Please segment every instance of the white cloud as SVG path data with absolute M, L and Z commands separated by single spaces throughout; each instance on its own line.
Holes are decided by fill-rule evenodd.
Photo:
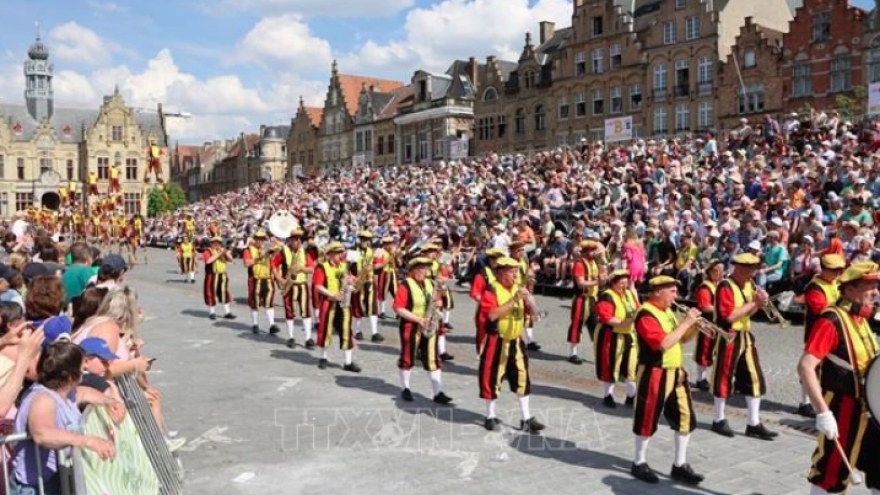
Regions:
M 203 3 L 202 10 L 213 15 L 221 15 L 244 11 L 254 12 L 260 15 L 292 13 L 307 16 L 318 16 L 322 15 L 338 17 L 378 17 L 391 16 L 402 10 L 410 8 L 415 4 L 415 0 L 338 0 L 334 1 L 322 0 L 224 0 L 220 2 Z
M 128 11 L 128 8 L 111 1 L 102 2 L 97 0 L 89 0 L 87 4 L 91 8 L 95 11 L 99 13 L 105 14 L 124 13 Z
M 99 66 L 110 62 L 114 54 L 122 54 L 128 56 L 134 56 L 133 52 L 124 48 L 117 44 L 102 38 L 92 30 L 71 21 L 56 27 L 49 32 L 50 43 L 49 48 L 51 55 L 60 62 L 68 64 L 82 64 L 92 66 Z
M 332 56 L 331 44 L 326 40 L 313 36 L 308 25 L 299 15 L 288 14 L 277 17 L 263 18 L 248 32 L 239 44 L 230 62 L 235 63 L 260 63 L 271 69 L 279 67 L 284 70 L 294 67 L 329 67 Z
M 533 2 L 526 0 L 446 0 L 430 7 L 413 9 L 407 15 L 405 26 L 406 38 L 383 43 L 368 40 L 355 53 L 347 54 L 341 62 L 346 69 L 399 77 L 400 68 L 405 67 L 410 71 L 421 69 L 436 71 L 445 70 L 453 60 L 474 56 L 478 59 L 484 59 L 486 55 L 495 55 L 502 59 L 518 60 L 524 43 L 524 34 L 531 31 L 535 44 L 538 40 L 538 22 L 545 20 L 554 21 L 560 29 L 569 26 L 571 21 L 572 5 L 570 0 L 540 0 Z M 488 20 L 499 19 L 499 15 L 503 15 L 503 22 L 492 22 Z

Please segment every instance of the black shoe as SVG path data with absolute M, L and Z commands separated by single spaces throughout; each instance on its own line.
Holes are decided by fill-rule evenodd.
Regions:
M 686 463 L 681 466 L 677 466 L 673 465 L 670 474 L 671 479 L 690 485 L 696 486 L 704 480 L 704 476 L 695 472 L 689 464 Z
M 453 399 L 447 396 L 441 391 L 441 392 L 436 395 L 433 399 L 433 403 L 434 402 L 438 404 L 445 405 L 451 403 Z
M 323 370 L 324 368 L 325 370 L 328 366 L 328 360 L 326 359 L 320 359 L 318 364 L 318 368 Z
M 193 279 L 194 280 L 190 280 L 191 285 L 192 284 L 195 284 L 196 281 Z
M 228 313 L 223 316 L 224 319 L 231 320 L 235 319 L 236 317 L 235 315 L 231 313 Z
M 527 350 L 536 352 L 541 350 L 541 346 L 537 343 L 536 342 L 532 342 L 527 345 Z
M 362 332 L 357 332 L 355 335 L 355 340 L 360 341 L 361 341 L 365 338 L 364 337 Z
M 372 335 L 371 340 L 374 343 L 380 343 L 384 341 L 385 340 L 383 336 L 382 335 L 377 333 L 377 334 Z
M 494 431 L 501 422 L 496 418 L 486 418 L 484 422 L 484 426 L 486 430 L 490 431 Z
M 628 408 L 633 408 L 634 406 L 635 400 L 635 396 L 631 396 L 633 397 L 627 397 L 625 401 L 625 406 Z
M 287 340 L 286 345 L 288 348 L 293 349 L 295 346 L 295 339 L 291 338 Z
M 757 424 L 759 425 L 754 426 L 748 425 L 744 434 L 749 437 L 756 438 L 764 440 L 772 440 L 778 436 L 778 433 L 769 430 L 761 423 Z
M 545 428 L 545 426 L 533 417 L 529 419 L 521 421 L 521 431 L 534 434 L 539 432 Z
M 580 357 L 576 355 L 573 355 L 568 358 L 568 362 L 572 364 L 578 365 L 582 365 L 584 362 L 584 360 L 580 358 Z
M 269 334 L 271 335 L 275 335 L 279 333 L 280 333 L 280 328 L 276 325 L 272 325 L 269 329 Z
M 603 405 L 608 408 L 614 409 L 618 406 L 614 399 L 612 395 L 608 395 L 604 397 L 603 401 Z
M 352 362 L 351 364 L 344 365 L 343 370 L 346 371 L 354 373 L 359 373 L 362 371 L 361 367 L 356 364 Z
M 798 415 L 809 418 L 815 418 L 816 414 L 811 404 L 807 403 L 805 404 L 801 404 L 798 406 L 797 413 Z
M 407 402 L 412 402 L 414 399 L 412 393 L 409 388 L 404 388 L 401 394 L 402 401 L 403 400 Z
M 447 353 L 444 353 L 440 355 L 440 357 L 441 361 L 445 362 L 447 361 L 451 361 L 455 359 L 454 356 L 451 355 Z
M 253 325 L 252 328 L 252 333 L 255 334 L 259 334 L 259 326 L 257 325 Z
M 631 473 L 635 478 L 647 483 L 654 484 L 659 483 L 659 478 L 653 470 L 649 466 L 647 463 L 637 464 L 633 463 L 631 467 Z
M 453 325 L 449 323 L 446 323 L 444 324 L 447 331 L 449 331 L 454 330 L 454 329 Z
M 695 387 L 699 390 L 708 392 L 710 388 L 710 387 L 709 383 L 707 379 L 702 379 L 704 380 L 700 380 L 695 383 Z
M 305 344 L 306 349 L 311 350 L 313 350 L 316 346 L 316 345 L 313 339 L 308 339 Z
M 721 421 L 713 422 L 712 427 L 711 426 L 712 431 L 726 437 L 734 437 L 735 435 L 733 431 L 730 427 L 726 419 Z
M 378 318 L 381 320 L 385 320 L 387 318 L 384 312 L 380 314 L 379 313 Z
M 213 321 L 217 319 L 216 314 L 212 313 L 209 315 L 209 319 Z

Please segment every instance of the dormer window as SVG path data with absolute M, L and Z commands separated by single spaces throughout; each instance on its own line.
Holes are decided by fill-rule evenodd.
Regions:
M 422 102 L 427 101 L 428 99 L 427 80 L 422 80 L 420 81 L 419 82 L 419 101 Z

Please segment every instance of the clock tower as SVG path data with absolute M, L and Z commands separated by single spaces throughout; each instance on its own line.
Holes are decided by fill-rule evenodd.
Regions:
M 35 41 L 28 50 L 28 59 L 24 65 L 24 72 L 26 80 L 25 98 L 28 112 L 33 119 L 39 122 L 45 119 L 51 120 L 54 110 L 54 92 L 52 86 L 53 73 L 54 69 L 53 64 L 48 61 L 49 55 L 48 48 L 42 43 L 39 34 Z

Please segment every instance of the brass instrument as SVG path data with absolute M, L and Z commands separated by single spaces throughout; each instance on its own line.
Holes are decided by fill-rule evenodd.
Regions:
M 726 331 L 714 323 L 701 316 L 702 317 L 698 317 L 696 326 L 699 331 L 708 337 L 713 338 L 719 337 L 724 338 L 727 343 L 734 339 L 735 335 L 731 332 Z M 673 302 L 673 306 L 676 311 L 686 314 L 691 308 L 677 302 Z
M 529 310 L 533 316 L 534 322 L 536 324 L 541 320 L 548 316 L 548 312 L 543 310 L 539 307 L 537 302 L 533 294 L 530 291 L 524 298 L 524 302 L 529 308 Z
M 342 295 L 340 305 L 343 309 L 347 309 L 351 307 L 352 297 L 355 290 L 354 285 L 350 281 L 346 273 L 343 273 L 341 282 L 342 286 Z
M 785 329 L 790 327 L 790 321 L 785 318 L 781 311 L 777 308 L 772 299 L 768 299 L 767 303 L 761 307 L 767 317 L 771 322 L 775 322 L 781 329 Z
M 291 290 L 297 281 L 296 279 L 298 275 L 306 271 L 304 266 L 294 263 L 288 268 L 286 276 L 283 281 L 278 285 L 283 295 L 287 295 Z M 296 257 L 294 254 L 294 260 Z
M 355 285 L 355 291 L 358 292 L 362 290 L 367 283 L 371 283 L 374 275 L 373 269 L 374 255 L 375 257 L 374 251 L 371 251 L 369 258 L 367 258 L 361 266 Z
M 427 305 L 425 317 L 427 323 L 425 328 L 422 329 L 422 335 L 426 338 L 432 338 L 436 333 L 440 323 L 440 319 L 442 315 L 440 311 L 437 311 L 437 295 L 439 295 L 436 285 L 432 285 L 432 290 L 425 295 L 426 303 Z

